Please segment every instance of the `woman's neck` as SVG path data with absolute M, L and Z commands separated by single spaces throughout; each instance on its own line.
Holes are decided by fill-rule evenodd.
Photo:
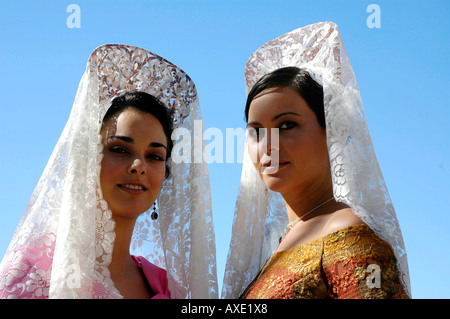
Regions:
M 127 219 L 118 217 L 114 217 L 115 223 L 116 223 L 115 230 L 115 235 L 114 248 L 112 254 L 112 258 L 109 268 L 112 278 L 124 275 L 135 269 L 137 265 L 135 263 L 132 259 L 129 251 L 130 247 L 131 240 L 136 219 Z
M 317 187 L 311 187 L 306 190 L 295 190 L 291 192 L 287 192 L 281 194 L 285 202 L 289 221 L 292 222 L 303 217 L 310 218 L 319 214 L 327 212 L 326 207 L 330 206 L 325 203 L 333 197 L 333 193 L 332 182 L 326 183 Z M 308 213 L 308 217 L 304 215 Z

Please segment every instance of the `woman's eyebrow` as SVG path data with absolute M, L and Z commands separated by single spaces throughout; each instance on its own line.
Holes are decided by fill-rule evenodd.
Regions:
M 254 122 L 251 122 L 247 123 L 247 127 L 252 126 L 259 126 L 257 125 L 261 126 L 262 125 L 258 122 L 252 121 Z
M 134 144 L 134 140 L 130 137 L 124 136 L 112 135 L 114 136 L 111 136 L 107 139 L 114 139 L 116 138 L 128 143 Z
M 149 146 L 154 147 L 162 147 L 167 150 L 167 147 L 163 144 L 157 142 L 153 142 L 149 144 Z
M 302 117 L 301 116 L 301 115 L 295 112 L 283 112 L 285 113 L 281 113 L 277 115 L 272 118 L 272 121 L 274 121 L 283 116 L 288 115 L 294 115 Z
M 122 136 L 114 135 L 112 136 L 111 136 L 107 139 L 119 139 L 125 142 L 129 143 L 134 144 L 134 139 L 130 137 L 126 136 Z M 151 147 L 162 147 L 167 150 L 167 148 L 164 144 L 156 142 L 153 142 L 148 145 Z
M 293 115 L 301 117 L 301 115 L 295 112 L 283 112 L 285 113 L 281 113 L 275 116 L 271 119 L 272 122 L 283 116 L 288 115 Z M 258 122 L 254 121 L 253 122 L 249 122 L 247 125 L 247 127 L 252 126 L 260 126 L 262 125 Z

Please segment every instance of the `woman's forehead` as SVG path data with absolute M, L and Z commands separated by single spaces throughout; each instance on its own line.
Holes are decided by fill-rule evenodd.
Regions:
M 265 90 L 256 96 L 252 101 L 250 105 L 248 123 L 258 119 L 271 119 L 278 114 L 283 113 L 296 113 L 301 115 L 307 112 L 309 108 L 306 102 L 295 89 L 288 87 L 281 88 L 277 88 Z
M 128 108 L 115 115 L 106 121 L 102 130 L 102 134 L 104 138 L 113 135 L 119 135 L 124 136 L 145 138 L 166 144 L 166 137 L 162 126 L 158 119 L 150 113 L 146 113 L 133 108 Z

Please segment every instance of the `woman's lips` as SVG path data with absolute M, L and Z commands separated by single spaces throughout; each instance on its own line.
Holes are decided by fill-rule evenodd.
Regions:
M 262 174 L 273 174 L 277 172 L 278 172 L 279 169 L 284 167 L 290 163 L 288 161 L 284 161 L 272 162 L 272 160 L 268 160 L 270 161 L 267 161 L 262 164 L 261 171 Z
M 134 182 L 126 182 L 118 184 L 118 187 L 125 191 L 126 192 L 133 194 L 140 194 L 146 191 L 146 187 L 142 184 L 137 182 L 132 181 Z

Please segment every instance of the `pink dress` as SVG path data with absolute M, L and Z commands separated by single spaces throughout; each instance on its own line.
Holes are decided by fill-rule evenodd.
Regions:
M 170 290 L 169 292 L 168 286 L 167 271 L 151 263 L 143 257 L 137 256 L 132 256 L 133 259 L 137 264 L 143 271 L 149 285 L 155 294 L 151 299 L 170 299 L 171 297 Z
M 47 299 L 49 295 L 51 269 L 56 236 L 53 234 L 48 234 L 32 242 L 9 254 L 2 262 L 0 266 L 0 299 Z M 147 280 L 149 285 L 155 294 L 151 299 L 170 299 L 171 295 L 168 286 L 167 274 L 165 270 L 151 263 L 142 257 L 136 256 L 132 256 L 133 259 L 142 270 Z M 94 294 L 93 298 L 97 299 L 107 298 L 109 294 L 104 288 L 101 283 L 94 283 Z

